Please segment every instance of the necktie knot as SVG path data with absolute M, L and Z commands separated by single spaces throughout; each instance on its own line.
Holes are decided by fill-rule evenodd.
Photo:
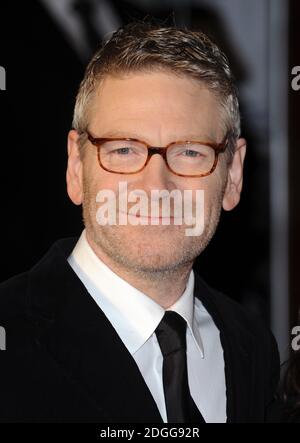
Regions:
M 181 350 L 186 351 L 186 321 L 178 314 L 174 311 L 166 311 L 161 321 L 155 330 L 156 334 L 163 356 L 165 357 L 174 352 Z

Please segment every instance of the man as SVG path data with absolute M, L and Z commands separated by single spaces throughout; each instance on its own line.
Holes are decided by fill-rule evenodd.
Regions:
M 0 290 L 0 323 L 6 330 L 6 350 L 0 353 L 1 398 L 0 415 L 2 421 L 172 422 L 262 422 L 277 385 L 279 364 L 276 345 L 269 331 L 240 306 L 208 286 L 192 268 L 196 258 L 205 248 L 214 234 L 222 207 L 229 211 L 238 204 L 241 194 L 246 141 L 241 137 L 237 93 L 226 57 L 204 34 L 183 29 L 161 28 L 147 24 L 133 23 L 117 30 L 91 60 L 77 95 L 73 125 L 68 138 L 67 191 L 72 202 L 82 206 L 85 228 L 80 238 L 60 239 L 32 269 L 3 283 Z M 171 195 L 175 202 L 168 215 L 164 205 Z

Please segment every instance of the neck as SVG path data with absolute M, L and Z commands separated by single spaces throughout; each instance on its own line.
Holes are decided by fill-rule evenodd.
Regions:
M 102 250 L 87 234 L 86 238 L 90 246 L 99 259 L 116 274 L 131 285 L 148 296 L 165 309 L 169 308 L 178 300 L 185 290 L 193 263 L 189 263 L 175 269 L 164 271 L 144 271 L 140 272 L 134 269 L 130 269 L 115 261 Z

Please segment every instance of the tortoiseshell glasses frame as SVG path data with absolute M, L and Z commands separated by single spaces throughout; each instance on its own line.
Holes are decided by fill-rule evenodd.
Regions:
M 193 177 L 198 178 L 207 176 L 214 172 L 218 162 L 219 154 L 225 151 L 229 142 L 229 133 L 227 133 L 221 143 L 216 143 L 200 141 L 187 141 L 189 140 L 175 141 L 170 143 L 164 147 L 155 147 L 150 145 L 144 141 L 134 138 L 128 138 L 120 137 L 112 138 L 94 137 L 87 129 L 80 134 L 86 134 L 91 144 L 97 147 L 97 156 L 100 167 L 109 172 L 121 174 L 135 174 L 142 171 L 147 165 L 152 155 L 157 154 L 162 156 L 168 169 L 175 175 L 185 177 Z M 145 146 L 148 151 L 148 155 L 142 167 L 137 170 L 129 172 L 111 170 L 102 164 L 100 152 L 102 145 L 106 142 L 111 142 L 113 141 L 128 141 L 137 142 Z M 214 159 L 211 167 L 207 172 L 199 174 L 181 174 L 173 170 L 168 163 L 167 154 L 168 149 L 177 144 L 195 144 L 195 143 L 210 147 L 214 152 Z

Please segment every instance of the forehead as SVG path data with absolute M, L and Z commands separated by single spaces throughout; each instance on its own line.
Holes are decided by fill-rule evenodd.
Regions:
M 203 84 L 196 80 L 185 76 L 178 76 L 172 73 L 160 72 L 144 72 L 142 73 L 133 73 L 125 76 L 106 76 L 99 85 L 90 105 L 90 128 L 100 134 L 106 131 L 132 131 L 151 135 L 151 133 L 164 134 L 171 134 L 181 136 L 191 134 L 206 136 L 215 139 L 222 130 L 220 107 L 217 97 Z

